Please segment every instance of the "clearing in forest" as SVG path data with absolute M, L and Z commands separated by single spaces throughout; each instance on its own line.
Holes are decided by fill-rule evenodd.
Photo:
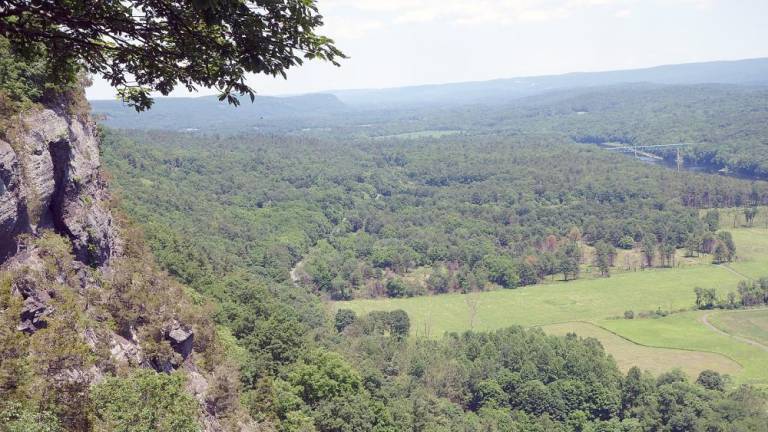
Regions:
M 691 311 L 656 319 L 632 320 L 610 320 L 598 321 L 599 325 L 636 343 L 649 346 L 691 350 L 721 354 L 735 361 L 743 368 L 740 372 L 733 374 L 735 383 L 747 383 L 763 385 L 768 385 L 768 372 L 765 367 L 768 362 L 768 352 L 760 348 L 712 330 L 701 321 L 701 316 L 711 311 Z M 684 367 L 684 365 L 669 363 L 671 367 Z M 718 370 L 717 365 L 713 364 L 708 368 Z
M 705 311 L 678 311 L 691 309 L 695 301 L 694 287 L 715 288 L 722 297 L 735 289 L 740 280 L 768 275 L 768 230 L 761 228 L 731 228 L 737 247 L 738 261 L 726 267 L 708 264 L 692 265 L 676 268 L 617 273 L 608 278 L 583 279 L 570 282 L 549 283 L 511 290 L 499 290 L 468 294 L 451 294 L 395 299 L 365 299 L 332 303 L 334 309 L 349 308 L 360 314 L 378 310 L 404 309 L 412 319 L 411 334 L 415 336 L 440 337 L 446 332 L 459 332 L 467 330 L 493 330 L 513 325 L 539 326 L 558 334 L 573 332 L 586 337 L 597 337 L 624 369 L 634 357 L 640 367 L 658 372 L 658 368 L 668 369 L 679 367 L 690 374 L 708 368 L 733 375 L 736 383 L 768 384 L 768 352 L 713 330 L 700 321 Z M 735 325 L 730 321 L 721 325 L 736 334 L 750 332 L 755 339 L 764 340 L 768 337 L 764 332 L 760 339 L 753 336 L 768 321 L 767 313 L 759 323 Z M 656 310 L 678 312 L 663 318 L 623 319 L 624 312 L 630 310 L 637 314 Z M 728 315 L 723 313 L 713 314 L 713 318 Z M 665 348 L 667 350 L 652 350 L 648 347 Z M 686 355 L 678 350 L 690 351 Z
M 574 333 L 583 338 L 591 337 L 599 340 L 606 350 L 613 356 L 621 370 L 626 373 L 631 367 L 636 366 L 643 370 L 651 371 L 655 375 L 668 371 L 670 364 L 679 365 L 680 369 L 689 376 L 696 377 L 702 370 L 711 369 L 732 375 L 741 371 L 742 367 L 735 361 L 721 354 L 706 352 L 676 349 L 649 347 L 635 343 L 594 324 L 583 322 L 570 322 L 572 323 L 554 324 L 541 327 L 547 333 L 557 335 L 565 335 L 569 333 Z

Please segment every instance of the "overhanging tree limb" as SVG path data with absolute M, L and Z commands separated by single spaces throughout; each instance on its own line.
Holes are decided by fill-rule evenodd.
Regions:
M 285 76 L 289 68 L 302 64 L 304 59 L 322 59 L 338 65 L 338 60 L 345 57 L 331 39 L 314 33 L 324 23 L 313 0 L 0 0 L 0 35 L 8 40 L 15 49 L 22 52 L 43 45 L 50 64 L 78 64 L 93 74 L 100 75 L 116 87 L 125 101 L 139 110 L 148 109 L 152 103 L 150 92 L 155 91 L 167 96 L 179 84 L 192 91 L 199 87 L 211 87 L 221 91 L 221 99 L 238 105 L 237 95 L 254 97 L 254 90 L 246 84 L 245 77 L 249 73 Z M 58 79 L 67 80 L 63 73 Z

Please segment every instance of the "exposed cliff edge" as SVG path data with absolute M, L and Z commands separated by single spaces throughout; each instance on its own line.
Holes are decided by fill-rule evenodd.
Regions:
M 44 229 L 52 229 L 71 240 L 75 256 L 81 262 L 96 266 L 104 265 L 114 256 L 120 253 L 121 245 L 112 216 L 107 206 L 108 194 L 99 172 L 100 166 L 98 142 L 94 123 L 86 116 L 71 115 L 49 109 L 40 109 L 19 115 L 12 129 L 4 132 L 6 140 L 0 139 L 0 253 L 0 263 L 17 252 L 18 246 L 18 234 L 37 233 Z
M 153 369 L 162 375 L 179 370 L 184 378 L 186 393 L 198 408 L 191 416 L 207 432 L 236 430 L 247 431 L 256 427 L 239 405 L 239 381 L 226 378 L 232 369 L 212 322 L 202 306 L 192 301 L 184 288 L 158 270 L 138 231 L 119 225 L 110 208 L 110 194 L 100 171 L 99 140 L 95 124 L 87 114 L 72 115 L 65 109 L 39 108 L 19 114 L 3 124 L 11 126 L 0 132 L 0 349 L 0 397 L 12 395 L 19 400 L 40 400 L 39 411 L 56 413 L 64 430 L 98 430 L 98 401 L 90 400 L 90 390 L 107 379 L 130 379 L 133 371 Z

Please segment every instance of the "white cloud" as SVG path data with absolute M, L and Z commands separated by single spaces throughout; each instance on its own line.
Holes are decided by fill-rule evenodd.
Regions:
M 632 11 L 629 9 L 623 9 L 616 12 L 615 15 L 618 18 L 627 18 L 631 16 L 632 15 Z

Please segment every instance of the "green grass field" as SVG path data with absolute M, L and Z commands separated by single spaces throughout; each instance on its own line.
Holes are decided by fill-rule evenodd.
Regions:
M 397 299 L 366 299 L 332 303 L 332 309 L 349 308 L 361 315 L 374 310 L 404 309 L 412 319 L 412 336 L 441 337 L 444 333 L 470 330 L 492 330 L 512 325 L 541 326 L 555 334 L 571 332 L 599 339 L 624 370 L 635 360 L 638 366 L 655 372 L 678 367 L 693 376 L 698 371 L 708 368 L 733 375 L 735 382 L 768 385 L 768 352 L 717 332 L 700 321 L 703 312 L 687 311 L 656 319 L 617 319 L 628 309 L 637 313 L 659 309 L 673 311 L 692 308 L 695 299 L 693 287 L 716 288 L 721 295 L 734 291 L 738 282 L 746 277 L 756 278 L 768 273 L 768 231 L 764 228 L 731 228 L 737 247 L 739 261 L 727 266 L 715 266 L 700 260 L 678 268 L 616 273 L 609 278 L 585 278 L 577 281 L 548 283 L 514 290 L 499 290 L 465 295 L 454 294 Z M 731 323 L 727 331 L 747 331 Z
M 736 271 L 744 275 L 754 279 L 768 275 L 768 229 L 760 228 L 752 228 L 750 229 L 741 229 L 731 230 L 737 247 L 737 254 L 738 258 L 737 262 L 731 263 L 729 266 Z
M 690 308 L 696 300 L 692 290 L 697 286 L 717 288 L 723 292 L 734 288 L 741 278 L 723 267 L 715 266 L 701 266 L 679 269 L 659 269 L 618 274 L 607 278 L 577 280 L 570 282 L 551 283 L 512 290 L 500 290 L 469 294 L 450 294 L 397 299 L 387 299 L 357 300 L 332 303 L 337 308 L 349 308 L 360 314 L 376 310 L 404 309 L 411 318 L 414 335 L 438 337 L 445 333 L 468 330 L 491 330 L 517 324 L 529 326 L 576 321 L 587 321 L 622 316 L 625 311 L 677 310 Z
M 733 375 L 735 383 L 746 383 L 768 385 L 768 371 L 766 367 L 768 363 L 768 352 L 725 335 L 720 334 L 712 330 L 701 322 L 701 317 L 707 311 L 693 311 L 656 319 L 634 320 L 600 320 L 598 324 L 634 342 L 648 346 L 683 349 L 722 354 L 738 363 L 743 369 Z M 709 368 L 717 370 L 716 364 Z M 684 366 L 677 364 L 670 364 L 670 366 Z
M 742 372 L 741 364 L 724 355 L 715 353 L 677 349 L 651 347 L 638 344 L 596 325 L 584 322 L 573 322 L 563 324 L 553 324 L 542 327 L 545 332 L 557 335 L 564 335 L 570 333 L 575 333 L 582 337 L 590 337 L 598 339 L 607 351 L 613 356 L 621 370 L 625 372 L 631 367 L 636 366 L 644 370 L 648 370 L 655 374 L 661 373 L 669 369 L 669 364 L 679 365 L 686 374 L 694 378 L 704 369 L 714 369 L 732 375 Z
M 727 333 L 752 340 L 767 347 L 768 347 L 768 309 L 761 309 L 757 310 L 729 311 L 719 311 L 711 313 L 709 317 L 709 322 L 721 330 Z

